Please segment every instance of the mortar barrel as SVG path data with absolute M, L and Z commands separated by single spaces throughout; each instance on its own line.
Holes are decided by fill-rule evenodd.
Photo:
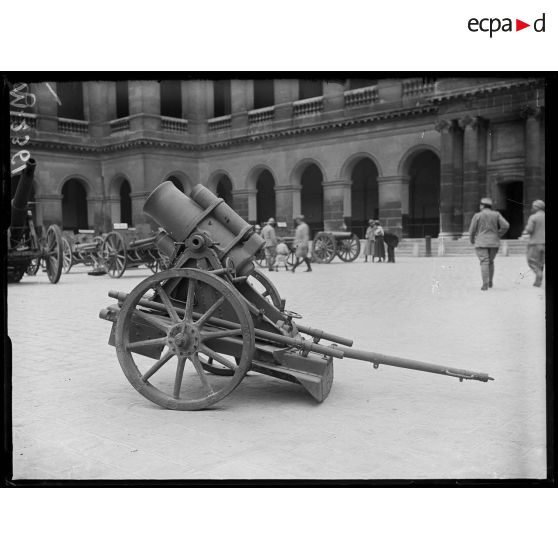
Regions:
M 32 190 L 33 179 L 36 165 L 36 161 L 30 158 L 20 176 L 16 190 L 11 203 L 11 219 L 10 223 L 12 240 L 18 241 L 21 237 L 23 233 L 22 229 L 25 225 L 27 217 L 27 207 Z

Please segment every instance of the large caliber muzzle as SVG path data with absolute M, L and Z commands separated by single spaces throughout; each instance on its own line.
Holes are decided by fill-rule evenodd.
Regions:
M 31 195 L 36 162 L 34 159 L 29 159 L 25 168 L 22 172 L 19 179 L 15 194 L 11 203 L 11 238 L 16 241 L 20 239 L 23 233 L 23 227 L 25 226 L 27 215 L 27 205 Z

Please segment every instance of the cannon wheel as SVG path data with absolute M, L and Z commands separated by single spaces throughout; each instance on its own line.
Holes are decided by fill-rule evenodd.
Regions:
M 267 262 L 265 254 L 265 250 L 262 248 L 256 253 L 255 257 L 255 261 L 258 266 L 263 268 L 267 266 Z
M 123 304 L 116 323 L 115 340 L 118 359 L 126 376 L 134 388 L 149 400 L 167 409 L 182 410 L 201 410 L 213 405 L 231 393 L 239 384 L 251 366 L 255 343 L 254 327 L 248 308 L 239 293 L 226 281 L 208 272 L 191 268 L 177 268 L 158 273 L 142 281 L 127 297 Z M 224 337 L 236 337 L 241 352 L 237 362 L 231 357 L 216 352 L 206 345 L 208 340 L 217 340 Z M 234 330 L 220 329 L 208 323 L 213 314 L 223 308 L 224 303 L 235 316 L 232 320 L 239 324 Z M 232 376 L 225 378 L 206 375 L 199 355 L 205 360 L 211 357 L 232 371 Z M 130 334 L 132 322 L 148 322 L 157 337 L 153 339 L 133 341 Z M 184 302 L 172 302 L 164 287 L 167 281 L 178 280 L 179 288 L 188 286 Z M 154 313 L 141 307 L 141 299 L 149 292 L 157 294 L 166 310 Z M 145 358 L 131 351 L 142 348 L 165 350 L 154 364 L 145 364 Z M 201 315 L 194 312 L 197 301 L 214 299 L 214 303 Z
M 63 239 L 61 230 L 58 225 L 53 224 L 47 230 L 45 246 L 42 256 L 44 260 L 49 281 L 54 284 L 58 282 L 62 273 L 63 263 Z
M 101 252 L 103 261 L 109 275 L 114 278 L 120 278 L 123 274 L 126 268 L 127 258 L 126 246 L 123 237 L 118 233 L 113 231 L 108 234 L 103 241 Z
M 63 248 L 63 272 L 68 273 L 73 265 L 73 260 L 72 249 L 70 243 L 64 236 L 62 240 Z
M 288 267 L 293 268 L 296 263 L 297 259 L 296 255 L 296 251 L 292 250 L 294 251 L 290 251 L 289 255 L 287 257 L 287 263 Z
M 336 255 L 336 243 L 334 237 L 327 233 L 318 233 L 314 239 L 313 243 L 312 254 L 317 263 L 330 263 Z
M 281 303 L 282 305 L 280 294 L 271 281 L 262 273 L 255 269 L 254 269 L 248 278 L 248 281 L 259 294 L 278 309 L 281 309 Z
M 346 262 L 351 262 L 357 259 L 360 253 L 361 246 L 360 245 L 360 241 L 357 235 L 353 233 L 349 239 L 343 239 L 339 240 L 337 244 L 337 248 L 336 252 L 340 259 Z

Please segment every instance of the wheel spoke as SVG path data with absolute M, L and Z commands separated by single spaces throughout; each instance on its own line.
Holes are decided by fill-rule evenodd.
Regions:
M 207 379 L 205 372 L 197 354 L 193 354 L 190 358 L 203 385 L 210 394 L 215 393 L 211 385 Z
M 167 362 L 176 354 L 169 350 L 142 376 L 142 380 L 145 382 L 163 366 Z
M 188 282 L 188 286 L 186 302 L 184 313 L 184 321 L 192 321 L 194 300 L 194 293 L 197 281 L 190 279 Z
M 218 353 L 209 348 L 205 345 L 201 345 L 200 350 L 202 353 L 223 365 L 233 370 L 236 368 L 236 364 L 227 359 Z
M 130 350 L 139 348 L 144 347 L 159 346 L 165 344 L 167 339 L 165 336 L 161 338 L 151 339 L 127 343 L 126 349 Z
M 136 309 L 133 314 L 141 320 L 142 319 L 154 326 L 158 329 L 162 331 L 166 331 L 169 329 L 170 325 L 163 316 L 158 316 L 141 311 Z
M 211 316 L 222 304 L 225 300 L 225 296 L 221 296 L 196 322 L 196 326 L 201 329 L 205 323 Z
M 180 391 L 182 382 L 183 374 L 186 361 L 186 357 L 179 357 L 176 372 L 174 388 L 173 394 L 174 398 L 178 399 L 180 395 Z
M 220 330 L 207 332 L 202 334 L 202 340 L 205 341 L 209 339 L 214 339 L 232 336 L 238 335 L 242 335 L 242 330 L 240 329 Z
M 181 321 L 173 305 L 164 289 L 163 289 L 159 283 L 156 287 L 156 291 L 163 302 L 167 310 L 173 321 L 173 322 L 178 323 Z

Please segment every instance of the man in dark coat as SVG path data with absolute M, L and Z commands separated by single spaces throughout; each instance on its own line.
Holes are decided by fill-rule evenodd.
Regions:
M 385 232 L 383 239 L 387 246 L 387 263 L 395 263 L 395 249 L 398 245 L 399 239 L 396 235 L 390 232 Z
M 535 279 L 534 286 L 539 287 L 542 285 L 543 273 L 545 261 L 545 203 L 541 200 L 535 200 L 532 205 L 533 214 L 529 218 L 523 235 L 529 235 L 529 239 L 527 249 L 527 258 L 528 264 L 535 274 Z

